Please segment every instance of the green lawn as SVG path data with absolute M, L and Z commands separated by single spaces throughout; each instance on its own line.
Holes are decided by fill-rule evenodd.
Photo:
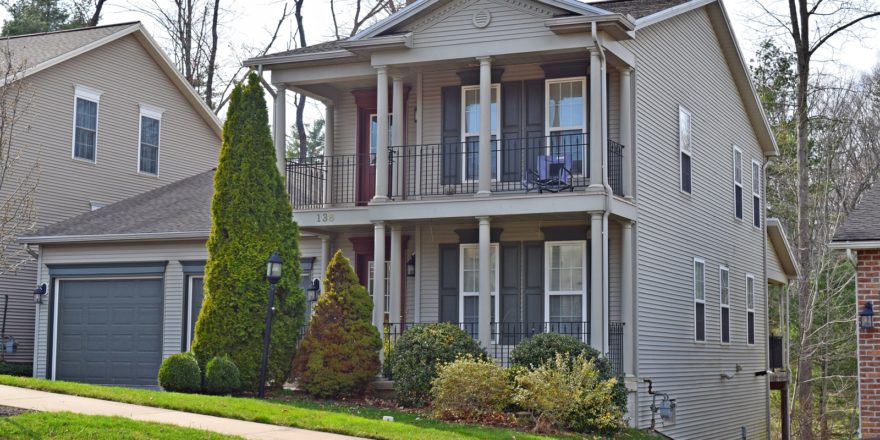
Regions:
M 239 398 L 175 393 L 93 385 L 0 375 L 0 384 L 164 408 L 237 419 L 379 439 L 511 439 L 522 440 L 546 438 L 554 438 L 512 430 L 442 422 L 428 419 L 423 415 L 369 407 L 334 404 L 322 404 L 301 400 L 265 401 L 249 398 Z M 630 431 L 619 438 L 629 440 L 640 440 L 657 438 L 639 431 Z M 395 416 L 395 422 L 386 422 L 381 419 L 383 415 Z M 277 397 L 285 398 L 290 396 L 282 394 Z
M 201 430 L 149 422 L 136 421 L 119 417 L 89 416 L 63 412 L 33 412 L 10 417 L 0 417 L 0 439 L 46 439 L 101 440 L 106 439 L 159 440 L 198 439 L 208 440 L 241 439 L 240 437 L 222 435 Z

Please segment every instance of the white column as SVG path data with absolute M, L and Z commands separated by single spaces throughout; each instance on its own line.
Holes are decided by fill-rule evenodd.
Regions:
M 413 322 L 417 323 L 421 322 L 421 267 L 422 257 L 421 248 L 422 250 L 421 241 L 421 224 L 416 223 L 414 235 L 415 237 L 414 251 L 416 259 L 416 268 L 414 280 L 414 289 L 415 293 L 414 304 L 414 316 Z
M 590 305 L 589 309 L 590 321 L 590 345 L 602 353 L 606 353 L 604 342 L 606 330 L 606 324 L 604 315 L 603 292 L 603 249 L 602 234 L 603 214 L 599 212 L 591 213 L 590 240 L 591 254 L 589 271 L 590 277 Z
M 287 129 L 286 116 L 286 84 L 276 84 L 276 93 L 274 101 L 274 117 L 273 122 L 274 142 L 276 153 L 276 159 L 279 170 L 283 178 L 286 178 L 286 159 L 285 161 L 287 139 L 286 138 Z
M 386 259 L 385 250 L 385 224 L 379 221 L 374 224 L 374 257 L 373 286 L 373 323 L 378 329 L 381 336 L 384 332 L 384 316 L 385 312 L 384 307 L 385 285 L 384 281 L 385 277 L 385 263 Z
M 608 147 L 602 143 L 602 103 L 604 94 L 602 90 L 602 69 L 601 62 L 598 50 L 592 49 L 590 52 L 590 75 L 589 80 L 590 96 L 589 127 L 590 187 L 604 189 L 604 179 L 602 166 L 603 150 Z
M 389 110 L 388 95 L 388 74 L 386 66 L 377 66 L 377 139 L 375 195 L 372 201 L 379 202 L 387 201 L 388 185 L 388 114 Z
M 330 251 L 330 237 L 325 235 L 321 237 L 321 268 L 319 276 L 323 283 L 323 277 L 326 272 L 327 267 L 329 267 Z
M 401 322 L 401 306 L 402 286 L 401 279 L 402 258 L 401 254 L 402 234 L 400 225 L 392 225 L 391 229 L 390 250 L 391 254 L 389 259 L 391 268 L 390 273 L 390 288 L 389 321 L 393 323 L 397 323 Z
M 478 337 L 482 346 L 488 349 L 491 343 L 491 311 L 490 270 L 491 248 L 490 221 L 489 217 L 476 217 L 479 221 L 479 286 L 478 309 Z
M 392 121 L 393 136 L 390 145 L 396 147 L 401 147 L 405 145 L 404 135 L 405 117 L 404 113 L 403 80 L 403 75 L 393 74 Z M 402 183 L 402 161 L 400 157 L 395 157 L 392 166 L 392 173 L 393 177 L 392 184 L 392 196 L 397 197 L 401 197 Z M 398 154 L 403 152 L 402 148 L 397 150 Z
M 632 125 L 631 117 L 632 113 L 631 105 L 632 101 L 631 90 L 631 75 L 632 69 L 629 67 L 624 67 L 620 73 L 620 114 L 619 118 L 620 134 L 620 143 L 624 146 L 623 151 L 622 172 L 623 194 L 631 197 L 633 184 L 632 159 L 634 152 L 633 146 Z
M 416 88 L 415 86 L 416 98 L 415 121 L 416 131 L 415 148 L 416 162 L 414 166 L 415 176 L 414 195 L 421 196 L 421 182 L 422 166 L 420 162 L 423 139 L 423 124 L 422 120 L 423 110 L 423 73 L 420 69 L 416 74 Z
M 491 171 L 491 88 L 491 57 L 479 57 L 480 67 L 480 81 L 479 85 L 480 107 L 479 154 L 479 179 L 477 196 L 488 196 L 490 193 Z
M 324 197 L 323 204 L 330 204 L 332 200 L 329 193 L 334 189 L 332 185 L 333 179 L 333 160 L 335 137 L 335 107 L 333 103 L 329 102 L 325 104 L 325 120 L 324 131 L 325 137 L 324 154 L 325 158 L 324 162 L 325 170 L 325 175 L 323 193 Z
M 624 324 L 623 331 L 623 342 L 624 372 L 627 377 L 634 376 L 634 369 L 635 361 L 634 356 L 636 352 L 634 348 L 635 344 L 634 334 L 635 320 L 634 282 L 633 243 L 633 228 L 631 222 L 624 222 L 622 226 L 622 235 L 621 242 L 622 250 L 620 255 L 621 261 L 621 306 L 622 320 Z

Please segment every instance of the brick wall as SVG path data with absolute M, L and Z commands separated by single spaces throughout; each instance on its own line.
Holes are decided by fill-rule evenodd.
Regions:
M 859 370 L 861 433 L 861 439 L 880 439 L 880 325 L 880 316 L 875 316 L 875 328 L 870 330 L 859 330 Z M 857 290 L 858 310 L 861 310 L 865 302 L 872 301 L 876 313 L 880 312 L 880 249 L 858 251 L 857 278 Z

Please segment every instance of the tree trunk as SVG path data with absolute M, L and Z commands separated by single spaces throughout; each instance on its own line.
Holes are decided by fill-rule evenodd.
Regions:
M 296 119 L 295 123 L 296 127 L 299 144 L 299 156 L 300 160 L 304 160 L 308 153 L 308 141 L 304 123 L 304 113 L 306 102 L 306 95 L 299 94 L 296 100 Z M 295 17 L 297 24 L 300 46 L 305 47 L 307 46 L 303 22 L 302 7 L 304 0 L 297 0 L 295 6 Z
M 95 11 L 88 23 L 87 27 L 93 27 L 98 25 L 100 17 L 105 0 L 97 0 Z
M 209 108 L 214 109 L 213 94 L 214 93 L 213 89 L 218 41 L 218 33 L 217 28 L 218 24 L 219 6 L 220 0 L 215 0 L 214 3 L 212 25 L 211 31 L 212 35 L 209 58 L 206 74 L 205 101 Z

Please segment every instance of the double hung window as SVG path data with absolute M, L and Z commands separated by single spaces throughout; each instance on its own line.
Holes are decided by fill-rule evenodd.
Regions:
M 387 319 L 390 306 L 390 298 L 391 294 L 390 283 L 390 276 L 391 268 L 390 261 L 385 261 L 385 278 L 384 282 L 385 286 L 384 295 L 384 306 L 385 316 Z M 375 269 L 374 261 L 369 261 L 368 266 L 368 288 L 371 298 L 373 297 L 374 285 L 374 267 Z
M 584 334 L 584 318 L 586 314 L 586 241 L 567 241 L 565 242 L 546 242 L 545 249 L 546 290 L 545 317 L 551 331 L 578 337 Z
M 761 199 L 761 187 L 762 183 L 761 168 L 761 164 L 756 161 L 752 161 L 752 179 L 753 201 L 753 223 L 755 227 L 761 227 L 762 210 Z
M 545 93 L 546 99 L 546 122 L 549 152 L 551 156 L 563 156 L 571 159 L 572 174 L 577 175 L 584 174 L 587 170 L 585 145 L 586 119 L 586 77 L 582 77 L 547 80 Z
M 734 146 L 733 153 L 733 166 L 734 188 L 734 212 L 737 219 L 743 219 L 743 184 L 742 161 L 742 153 L 740 149 Z
M 478 338 L 480 277 L 479 244 L 461 244 L 460 249 L 460 284 L 461 288 L 460 305 L 460 321 L 464 329 L 475 338 Z M 490 275 L 489 273 L 491 303 L 490 322 L 495 323 L 498 297 L 497 291 L 499 270 L 498 244 L 490 244 Z
M 462 90 L 462 125 L 463 129 L 462 136 L 462 167 L 463 175 L 466 181 L 474 181 L 479 179 L 479 138 L 481 118 L 479 86 L 464 86 Z M 497 168 L 500 161 L 500 150 L 498 146 L 500 119 L 499 103 L 500 99 L 500 84 L 492 84 L 491 89 L 490 114 L 491 152 L 491 178 L 495 179 L 497 175 Z
M 74 126 L 72 153 L 72 158 L 95 162 L 96 160 L 97 137 L 98 115 L 98 109 L 101 92 L 96 91 L 82 86 L 76 86 L 75 91 Z
M 692 118 L 691 113 L 683 107 L 679 108 L 679 138 L 680 160 L 680 191 L 687 193 L 692 193 L 692 187 Z
M 721 328 L 721 343 L 730 343 L 730 293 L 729 270 L 726 266 L 722 266 L 719 268 L 720 302 Z
M 705 282 L 705 261 L 698 258 L 694 258 L 693 265 L 693 290 L 695 317 L 695 340 L 702 342 L 706 340 Z
M 159 171 L 159 151 L 160 135 L 161 117 L 162 111 L 157 109 L 149 108 L 141 105 L 140 118 L 139 154 L 138 167 L 139 172 L 149 174 L 158 175 Z
M 755 289 L 754 276 L 750 274 L 746 276 L 746 294 L 747 316 L 747 342 L 750 346 L 755 343 Z

